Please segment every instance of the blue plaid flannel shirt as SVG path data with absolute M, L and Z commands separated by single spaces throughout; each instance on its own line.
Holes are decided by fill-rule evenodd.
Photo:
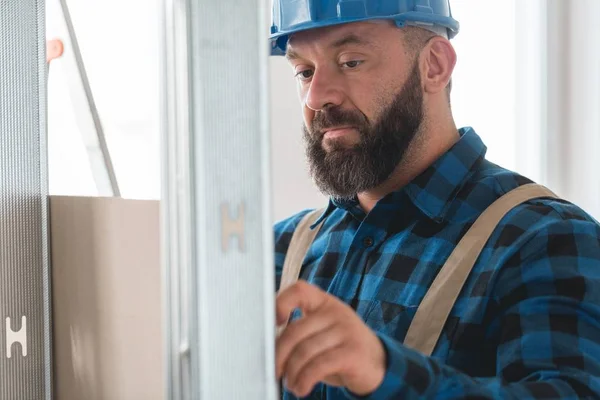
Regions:
M 460 239 L 480 214 L 495 200 L 509 190 L 532 181 L 485 160 L 486 148 L 472 128 L 462 128 L 460 141 L 423 173 L 402 189 L 384 197 L 367 216 L 355 202 L 330 202 L 322 217 L 325 221 L 303 264 L 301 278 L 325 290 L 351 305 L 371 329 L 379 335 L 387 353 L 387 372 L 381 387 L 367 399 L 406 399 L 429 398 L 458 399 L 565 399 L 600 398 L 600 226 L 591 216 L 567 201 L 546 199 L 530 201 L 516 208 L 505 217 L 486 245 L 454 307 L 432 356 L 426 357 L 401 345 L 416 310 L 436 275 Z M 285 256 L 294 229 L 308 210 L 275 224 L 276 281 L 278 288 Z M 357 399 L 346 390 L 319 384 L 308 399 Z M 284 399 L 295 399 L 291 393 L 284 391 Z

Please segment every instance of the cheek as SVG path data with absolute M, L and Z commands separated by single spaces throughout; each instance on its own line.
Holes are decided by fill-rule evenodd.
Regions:
M 315 116 L 315 112 L 304 104 L 303 105 L 303 120 L 304 124 L 309 128 Z
M 348 100 L 351 104 L 347 104 L 348 108 L 357 110 L 366 116 L 369 123 L 373 123 L 377 118 L 380 112 L 382 100 L 386 98 L 390 91 L 390 80 L 381 75 L 380 71 L 374 71 L 368 74 L 363 74 L 355 79 L 347 86 Z
M 368 121 L 372 124 L 376 123 L 394 99 L 397 88 L 397 83 L 389 80 L 384 82 L 378 81 L 374 81 L 369 89 L 356 97 L 356 107 L 367 117 Z
M 353 109 L 359 112 L 364 115 L 367 119 L 369 123 L 372 123 L 377 116 L 377 112 L 379 101 L 379 97 L 377 94 L 375 89 L 372 88 L 364 90 L 354 90 L 349 99 L 350 99 L 351 103 L 348 108 Z
M 306 106 L 306 99 L 307 91 L 302 88 L 301 84 L 298 84 L 297 89 L 298 97 L 300 105 L 302 109 L 303 117 L 303 121 L 306 126 L 309 127 L 315 115 L 315 111 Z

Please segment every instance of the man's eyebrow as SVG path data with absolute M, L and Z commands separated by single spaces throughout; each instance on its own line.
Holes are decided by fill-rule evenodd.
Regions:
M 363 46 L 367 46 L 372 45 L 372 42 L 364 38 L 362 38 L 353 33 L 351 33 L 335 41 L 331 45 L 331 47 L 337 48 L 345 46 L 351 44 Z
M 367 46 L 373 46 L 372 42 L 364 38 L 362 38 L 353 33 L 351 33 L 338 39 L 331 43 L 329 47 L 335 48 L 339 48 L 344 46 L 354 44 L 352 45 Z M 289 60 L 295 60 L 301 58 L 300 55 L 288 46 L 285 57 Z
M 300 56 L 293 50 L 289 49 L 289 45 L 285 55 L 286 59 L 289 61 L 295 60 L 300 58 Z

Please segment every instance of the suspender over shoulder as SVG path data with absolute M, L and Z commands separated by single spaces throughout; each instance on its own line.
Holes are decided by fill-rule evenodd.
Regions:
M 527 201 L 538 198 L 556 198 L 557 196 L 548 189 L 540 185 L 534 184 L 527 184 L 513 190 L 498 199 L 482 213 L 469 230 L 459 242 L 450 256 L 439 272 L 418 308 L 404 340 L 405 345 L 427 355 L 431 355 L 438 341 L 448 317 L 465 283 L 485 244 L 504 216 L 514 208 Z M 294 233 L 286 256 L 280 286 L 280 290 L 284 289 L 298 280 L 301 269 L 305 256 L 322 224 L 311 230 L 310 226 L 315 222 L 322 210 L 317 210 L 307 214 L 299 224 Z

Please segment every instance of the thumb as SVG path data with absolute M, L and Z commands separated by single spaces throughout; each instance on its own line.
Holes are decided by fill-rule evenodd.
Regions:
M 277 324 L 280 325 L 286 322 L 293 310 L 300 309 L 305 316 L 316 311 L 327 301 L 328 295 L 319 288 L 302 281 L 298 282 L 287 288 L 277 296 L 276 305 L 276 314 Z

